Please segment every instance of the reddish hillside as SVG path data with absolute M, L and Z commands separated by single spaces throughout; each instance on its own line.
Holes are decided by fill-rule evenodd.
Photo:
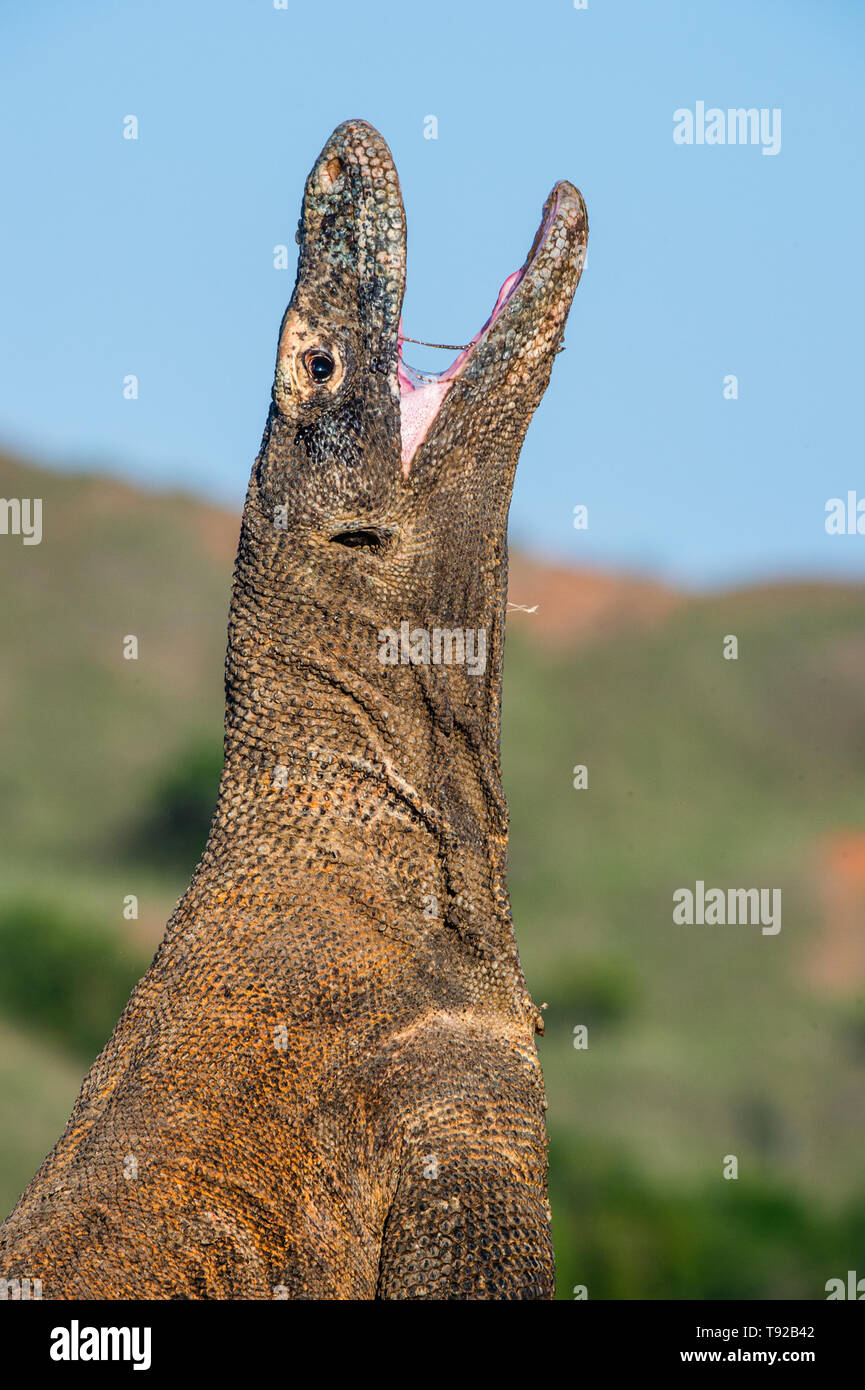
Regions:
M 651 581 L 545 563 L 535 558 L 512 552 L 510 559 L 509 601 L 512 606 L 509 616 L 510 623 L 519 622 L 534 637 L 555 646 L 566 647 L 605 633 L 636 628 L 642 629 L 660 623 L 687 601 L 686 596 Z

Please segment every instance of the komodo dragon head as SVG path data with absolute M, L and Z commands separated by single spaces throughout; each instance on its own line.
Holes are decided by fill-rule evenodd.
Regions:
M 459 888 L 467 863 L 478 854 L 489 864 L 483 875 L 500 898 L 507 825 L 498 767 L 500 693 L 507 585 L 506 521 L 520 446 L 549 379 L 584 258 L 588 222 L 581 194 L 568 182 L 557 183 L 544 205 L 541 223 L 523 267 L 505 280 L 488 321 L 446 371 L 417 385 L 402 359 L 401 310 L 405 286 L 406 224 L 398 177 L 388 146 L 371 125 L 352 119 L 333 132 L 308 177 L 297 236 L 300 252 L 296 286 L 281 326 L 270 414 L 249 489 L 237 567 L 229 649 L 227 757 L 232 758 L 232 730 L 296 765 L 298 744 L 365 764 L 450 847 L 449 910 L 455 925 L 470 925 Z

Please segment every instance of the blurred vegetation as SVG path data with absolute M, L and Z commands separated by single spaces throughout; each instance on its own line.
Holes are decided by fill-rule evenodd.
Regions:
M 181 753 L 160 776 L 146 811 L 131 833 L 129 847 L 133 854 L 158 863 L 168 863 L 186 869 L 195 865 L 205 846 L 216 801 L 223 760 L 222 746 L 212 741 L 196 745 Z
M 825 1299 L 825 1282 L 855 1267 L 865 1243 L 865 1201 L 845 1203 L 835 1212 L 809 1202 L 774 1181 L 720 1181 L 696 1183 L 686 1188 L 650 1181 L 616 1151 L 557 1142 L 554 1132 L 550 1155 L 551 1200 L 558 1272 L 557 1297 L 574 1299 L 578 1286 L 584 1286 L 588 1299 Z
M 85 1062 L 92 1061 L 104 1045 L 131 992 L 147 963 L 144 957 L 136 965 L 108 934 L 50 904 L 35 899 L 5 903 L 0 910 L 0 1009 L 9 1018 L 75 1054 Z
M 551 1190 L 561 1298 L 583 1283 L 591 1298 L 823 1298 L 826 1279 L 863 1266 L 865 1183 L 862 1168 L 865 1020 L 861 964 L 827 908 L 825 846 L 841 833 L 865 833 L 865 591 L 839 586 L 803 586 L 691 599 L 662 623 L 593 632 L 556 648 L 534 638 L 530 615 L 516 617 L 508 634 L 502 751 L 511 818 L 510 882 L 520 953 L 533 996 L 548 1005 L 540 1048 L 549 1099 Z M 0 775 L 0 1205 L 10 1207 L 65 1123 L 87 1065 L 107 1038 L 202 850 L 220 772 L 225 624 L 234 537 L 223 519 L 187 499 L 145 495 L 100 480 L 32 471 L 7 460 L 0 493 L 43 497 L 51 545 L 0 551 L 0 582 L 15 599 L 0 606 L 0 701 L 6 729 Z M 672 891 L 699 878 L 711 883 L 783 888 L 783 928 L 774 938 L 754 928 L 675 927 Z M 839 987 L 822 986 L 811 965 L 815 944 L 828 941 L 839 954 Z M 739 661 L 720 659 L 723 636 L 739 635 Z M 140 636 L 139 661 L 121 659 L 125 633 Z M 139 897 L 140 919 L 127 922 L 121 906 L 130 892 Z M 727 1154 L 739 1157 L 738 1181 L 721 1177 Z M 572 768 L 587 765 L 589 788 L 574 790 Z M 587 1029 L 588 1047 L 573 1047 L 579 1025 Z
M 553 1017 L 561 1017 L 568 1013 L 581 1025 L 595 1029 L 601 1029 L 621 1023 L 633 1013 L 638 997 L 638 985 L 636 972 L 629 961 L 619 958 L 587 958 L 562 963 L 560 970 L 549 979 L 544 1004 L 553 1011 Z

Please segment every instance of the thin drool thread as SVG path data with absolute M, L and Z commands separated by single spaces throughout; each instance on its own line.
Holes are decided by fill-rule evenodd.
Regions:
M 438 348 L 446 350 L 457 351 L 466 350 L 471 344 L 465 345 L 443 344 L 427 342 L 424 340 L 420 340 L 401 334 L 400 336 L 402 341 L 409 342 L 434 348 Z
M 400 334 L 400 342 L 408 342 L 433 348 L 451 351 L 466 351 L 472 344 L 463 345 L 431 343 L 424 340 L 419 340 L 404 334 Z M 425 373 L 413 367 L 403 360 L 402 365 L 415 379 L 425 382 L 436 382 L 442 373 Z

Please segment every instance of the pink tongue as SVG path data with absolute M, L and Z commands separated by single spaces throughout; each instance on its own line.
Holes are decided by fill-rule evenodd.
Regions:
M 452 381 L 435 381 L 416 387 L 411 383 L 401 391 L 400 405 L 401 427 L 401 455 L 404 475 L 408 476 L 411 460 L 418 446 L 423 440 L 451 385 Z
M 398 331 L 399 357 L 398 376 L 400 388 L 401 434 L 401 455 L 404 476 L 408 476 L 412 459 L 418 447 L 425 437 L 453 381 L 464 364 L 471 350 L 492 324 L 504 306 L 522 275 L 522 271 L 516 271 L 507 278 L 501 288 L 490 317 L 472 340 L 469 346 L 460 353 L 451 365 L 434 380 L 417 385 L 402 365 L 403 330 L 401 318 Z

